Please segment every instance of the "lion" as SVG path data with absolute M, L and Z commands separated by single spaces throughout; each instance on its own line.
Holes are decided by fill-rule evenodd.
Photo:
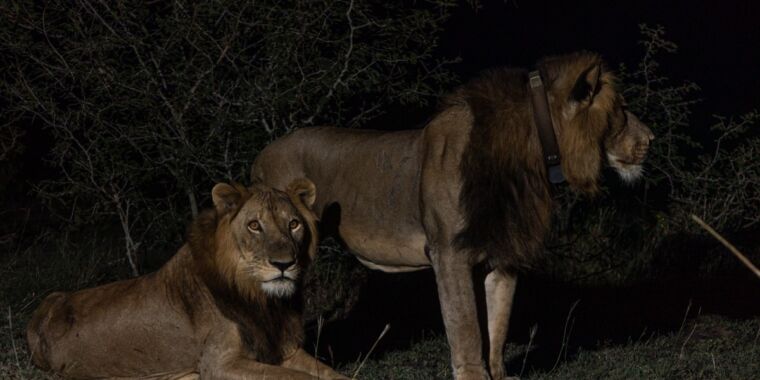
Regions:
M 335 233 L 366 267 L 388 272 L 402 272 L 433 268 L 446 332 L 451 351 L 451 365 L 455 379 L 505 379 L 503 353 L 518 274 L 534 266 L 543 253 L 544 240 L 550 227 L 553 198 L 547 161 L 559 159 L 559 168 L 571 189 L 591 195 L 598 193 L 600 174 L 606 161 L 628 183 L 642 176 L 641 166 L 654 134 L 626 109 L 623 98 L 616 89 L 616 79 L 597 53 L 582 52 L 539 60 L 534 80 L 546 90 L 533 92 L 528 70 L 505 68 L 488 70 L 443 98 L 439 112 L 421 129 L 400 131 L 357 130 L 329 127 L 302 128 L 272 143 L 261 152 L 252 164 L 251 179 L 279 187 L 297 177 L 309 177 L 321 190 L 315 202 L 315 212 L 321 217 L 323 231 Z M 534 94 L 543 99 L 549 131 L 556 140 L 557 157 L 546 157 L 536 121 L 541 104 L 533 101 Z M 473 272 L 475 265 L 485 268 L 485 315 L 479 320 Z M 480 331 L 487 331 L 487 341 L 483 345 Z
M 315 379 L 320 378 L 347 379 L 302 350 L 303 332 L 298 289 L 300 276 L 316 252 L 317 242 L 316 217 L 310 209 L 315 199 L 315 185 L 307 179 L 296 179 L 289 184 L 285 192 L 260 185 L 248 187 L 219 183 L 211 190 L 214 208 L 202 212 L 189 227 L 187 241 L 171 259 L 155 273 L 70 293 L 52 292 L 34 313 L 27 327 L 27 339 L 34 363 L 41 368 L 54 371 L 66 377 L 83 378 L 217 379 Z

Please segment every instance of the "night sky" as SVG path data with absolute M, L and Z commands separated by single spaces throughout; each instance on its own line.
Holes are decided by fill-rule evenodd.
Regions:
M 694 121 L 700 123 L 711 122 L 711 114 L 736 115 L 760 106 L 760 1 L 649 1 L 557 1 L 498 0 L 481 2 L 482 8 L 461 7 L 447 24 L 442 40 L 441 55 L 446 56 L 460 56 L 463 62 L 454 68 L 461 80 L 465 80 L 484 68 L 503 65 L 530 68 L 541 56 L 565 53 L 583 49 L 599 52 L 614 69 L 621 62 L 633 67 L 643 55 L 643 47 L 636 42 L 640 39 L 639 24 L 660 25 L 666 29 L 666 38 L 679 46 L 677 54 L 664 54 L 662 62 L 662 72 L 675 80 L 691 80 L 703 88 L 699 95 L 702 109 L 696 110 Z

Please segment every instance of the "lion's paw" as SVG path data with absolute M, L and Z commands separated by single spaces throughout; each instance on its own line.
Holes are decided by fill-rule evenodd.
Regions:
M 454 376 L 455 380 L 490 380 L 491 378 L 485 368 L 481 366 L 464 366 L 455 369 Z
M 492 370 L 491 376 L 491 380 L 520 380 L 520 376 L 506 376 L 506 375 L 503 371 L 501 372 L 493 372 Z

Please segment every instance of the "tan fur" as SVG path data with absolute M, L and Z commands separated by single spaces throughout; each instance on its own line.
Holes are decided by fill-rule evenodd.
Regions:
M 38 366 L 72 378 L 103 378 L 198 379 L 238 379 L 267 378 L 290 379 L 345 378 L 300 349 L 303 337 L 299 294 L 292 291 L 316 250 L 316 219 L 311 210 L 315 189 L 312 182 L 298 178 L 283 192 L 259 184 L 246 188 L 239 185 L 217 184 L 212 191 L 215 209 L 205 211 L 190 225 L 187 243 L 156 273 L 69 293 L 54 293 L 47 297 L 34 313 L 27 327 L 27 339 L 34 363 Z M 255 219 L 261 231 L 248 229 Z M 303 224 L 291 224 L 294 219 Z
M 543 251 L 543 243 L 550 226 L 552 200 L 527 89 L 527 70 L 495 68 L 482 74 L 445 97 L 440 112 L 421 130 L 393 132 L 323 128 L 301 129 L 271 144 L 254 161 L 251 178 L 275 186 L 283 186 L 296 177 L 309 177 L 320 190 L 315 202 L 315 211 L 321 217 L 323 231 L 337 235 L 362 263 L 371 268 L 392 272 L 434 268 L 444 323 L 451 350 L 452 371 L 457 379 L 503 378 L 504 374 L 502 355 L 517 273 L 533 266 Z M 596 53 L 578 53 L 541 60 L 536 67 L 542 74 L 561 154 L 561 166 L 571 188 L 591 195 L 599 191 L 598 179 L 605 161 L 620 172 L 625 180 L 637 179 L 652 133 L 624 109 L 622 99 L 616 90 L 615 79 Z M 484 261 L 491 272 L 485 277 L 487 322 L 478 321 L 472 272 L 473 266 Z M 479 323 L 487 323 L 489 352 L 482 353 Z

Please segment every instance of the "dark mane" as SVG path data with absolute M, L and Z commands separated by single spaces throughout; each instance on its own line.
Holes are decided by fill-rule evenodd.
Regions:
M 208 209 L 200 213 L 190 226 L 187 238 L 196 272 L 207 288 L 216 306 L 224 316 L 237 324 L 242 340 L 255 360 L 270 364 L 280 364 L 283 359 L 283 342 L 303 342 L 303 334 L 300 315 L 301 301 L 299 295 L 288 299 L 271 299 L 261 294 L 257 284 L 250 286 L 236 283 L 228 268 L 223 268 L 225 261 L 237 259 L 234 257 L 224 257 L 231 252 L 219 252 L 229 245 L 217 241 L 217 229 L 222 227 L 222 222 L 227 215 L 219 215 L 215 209 Z M 242 201 L 237 209 L 229 212 L 230 217 L 235 215 L 246 201 Z
M 520 270 L 531 266 L 542 252 L 543 241 L 549 227 L 551 208 L 551 198 L 532 116 L 532 110 L 527 94 L 527 72 L 523 70 L 507 69 L 494 69 L 485 72 L 461 87 L 444 100 L 444 105 L 467 104 L 474 119 L 469 143 L 463 154 L 460 171 L 463 183 L 460 195 L 460 204 L 465 214 L 465 225 L 453 240 L 456 246 L 475 254 L 485 251 L 492 266 L 509 271 Z

